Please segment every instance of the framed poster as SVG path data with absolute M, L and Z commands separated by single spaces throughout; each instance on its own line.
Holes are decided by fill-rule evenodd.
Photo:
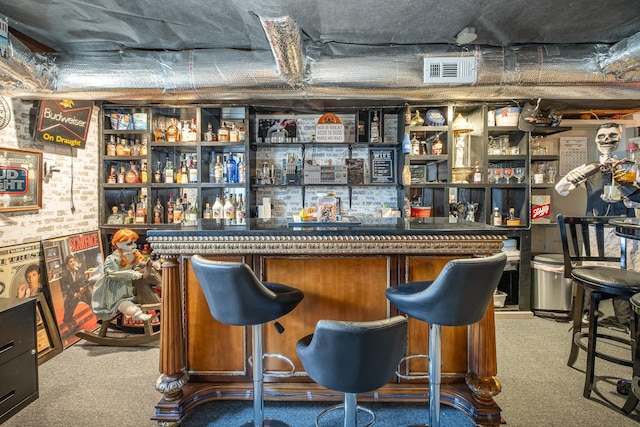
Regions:
M 50 359 L 62 351 L 62 344 L 56 323 L 49 306 L 43 294 L 36 294 L 36 331 L 38 358 L 39 365 Z
M 16 211 L 37 210 L 42 209 L 42 177 L 43 157 L 41 152 L 35 151 L 0 147 L 0 212 Z
M 395 149 L 371 149 L 369 154 L 370 168 L 370 184 L 395 184 L 396 180 Z
M 80 340 L 74 335 L 81 329 L 92 331 L 98 327 L 98 320 L 91 308 L 91 298 L 95 282 L 102 273 L 103 261 L 102 247 L 98 230 L 59 238 L 46 240 L 42 242 L 54 314 L 64 349 Z

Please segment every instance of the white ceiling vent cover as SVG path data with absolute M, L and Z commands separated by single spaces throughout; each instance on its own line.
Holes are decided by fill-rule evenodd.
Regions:
M 434 57 L 424 58 L 424 83 L 433 84 L 472 83 L 475 83 L 477 78 L 476 59 L 474 56 L 467 56 L 463 57 Z

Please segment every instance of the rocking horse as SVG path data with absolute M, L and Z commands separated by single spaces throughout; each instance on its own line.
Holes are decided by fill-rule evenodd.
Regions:
M 103 320 L 99 331 L 96 333 L 84 330 L 77 332 L 77 336 L 86 340 L 99 344 L 109 346 L 136 346 L 148 343 L 159 339 L 160 330 L 153 331 L 152 318 L 144 321 L 144 334 L 135 334 L 124 336 L 111 336 L 107 335 L 110 329 L 116 326 L 118 320 L 123 318 L 123 313 L 117 312 L 115 316 L 110 320 Z M 142 311 L 146 313 L 155 312 L 159 312 L 161 305 L 161 301 L 154 289 L 160 289 L 161 285 L 161 272 L 153 265 L 153 261 L 147 260 L 146 264 L 141 268 L 136 268 L 144 275 L 139 279 L 133 280 L 134 291 L 133 292 L 136 297 L 135 301 Z

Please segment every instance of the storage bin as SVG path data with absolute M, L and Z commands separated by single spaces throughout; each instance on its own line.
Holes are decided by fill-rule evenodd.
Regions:
M 572 279 L 564 277 L 564 259 L 562 254 L 541 254 L 534 257 L 531 264 L 532 272 L 532 301 L 531 306 L 533 310 L 568 312 L 572 309 Z

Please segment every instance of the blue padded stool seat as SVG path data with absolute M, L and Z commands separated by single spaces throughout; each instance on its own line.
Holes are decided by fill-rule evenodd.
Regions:
M 430 406 L 429 417 L 429 427 L 439 427 L 440 423 L 441 340 L 441 326 L 460 326 L 473 324 L 481 320 L 484 316 L 496 290 L 506 265 L 507 257 L 503 252 L 483 258 L 473 258 L 452 260 L 445 265 L 434 281 L 416 281 L 388 288 L 385 293 L 390 302 L 400 311 L 412 317 L 429 323 L 429 402 Z
M 376 418 L 373 412 L 357 405 L 356 394 L 376 390 L 388 382 L 394 375 L 398 364 L 405 352 L 407 340 L 407 319 L 401 315 L 386 319 L 364 322 L 353 322 L 330 320 L 320 320 L 316 325 L 314 333 L 301 338 L 297 343 L 296 350 L 309 377 L 325 388 L 344 393 L 344 403 L 329 408 L 321 412 L 316 419 L 316 425 L 325 414 L 332 410 L 344 407 L 344 427 L 357 427 L 357 410 L 361 409 L 369 413 L 372 418 L 366 425 L 372 425 Z

